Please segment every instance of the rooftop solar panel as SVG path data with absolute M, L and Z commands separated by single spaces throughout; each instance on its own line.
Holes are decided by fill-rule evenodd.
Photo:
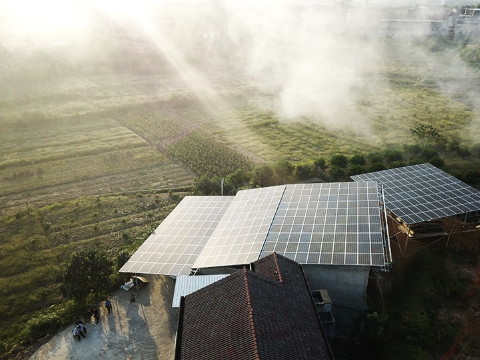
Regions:
M 324 183 L 287 185 L 259 257 L 267 256 L 274 251 L 303 264 L 357 265 L 384 266 L 385 260 L 383 244 L 384 236 L 382 232 L 377 184 L 373 182 L 353 183 Z
M 480 191 L 468 185 L 430 164 L 427 163 L 358 175 L 350 177 L 356 182 L 367 181 L 376 181 L 384 186 L 385 205 L 389 210 L 408 224 L 412 224 L 480 210 Z
M 120 272 L 172 275 L 188 275 L 193 264 L 234 197 L 228 196 L 186 196 L 147 239 L 120 270 Z
M 227 210 L 194 264 L 195 268 L 248 264 L 258 259 L 258 257 L 285 189 L 285 185 L 239 191 Z

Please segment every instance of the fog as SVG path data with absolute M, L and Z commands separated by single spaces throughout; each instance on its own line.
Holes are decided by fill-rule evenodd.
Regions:
M 210 112 L 229 104 L 218 90 L 219 86 L 248 83 L 257 90 L 251 95 L 260 96 L 282 121 L 295 121 L 307 118 L 331 129 L 349 129 L 364 134 L 369 134 L 369 124 L 357 110 L 357 104 L 367 97 L 388 89 L 388 82 L 373 69 L 391 60 L 391 54 L 386 53 L 384 43 L 389 34 L 386 18 L 428 20 L 445 18 L 455 4 L 447 1 L 376 0 L 328 1 L 236 1 L 230 0 L 192 1 L 70 1 L 48 0 L 38 2 L 21 0 L 0 2 L 0 78 L 9 72 L 16 72 L 21 61 L 32 61 L 40 68 L 43 61 L 55 64 L 55 76 L 66 74 L 88 75 L 94 73 L 175 74 L 180 88 L 186 88 L 195 94 Z M 430 33 L 430 23 L 419 23 L 395 29 L 403 54 L 416 53 L 414 57 L 406 57 L 424 67 L 430 67 L 432 74 L 445 73 L 448 69 L 469 68 L 457 57 L 439 59 L 412 47 L 416 39 Z M 445 78 L 435 76 L 441 90 L 450 95 L 455 85 L 444 83 Z

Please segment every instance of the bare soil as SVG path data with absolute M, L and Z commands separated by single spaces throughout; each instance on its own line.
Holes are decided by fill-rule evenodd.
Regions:
M 174 286 L 174 281 L 169 277 L 150 275 L 148 285 L 139 290 L 131 289 L 127 291 L 120 289 L 110 298 L 113 305 L 112 312 L 109 316 L 106 309 L 101 302 L 99 324 L 86 323 L 87 331 L 86 337 L 78 341 L 73 338 L 71 331 L 75 325 L 74 324 L 57 334 L 33 353 L 28 360 L 41 360 L 70 359 L 74 360 L 93 359 L 103 359 L 107 360 L 120 359 L 152 359 L 169 360 L 174 358 L 174 344 L 178 317 L 177 311 L 171 308 Z M 136 296 L 132 303 L 132 295 Z

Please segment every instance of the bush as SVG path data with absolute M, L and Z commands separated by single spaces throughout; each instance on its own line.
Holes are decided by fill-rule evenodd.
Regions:
M 367 172 L 364 166 L 358 165 L 351 165 L 348 170 L 348 174 L 349 176 L 356 175 L 360 174 L 365 173 Z
M 439 157 L 437 156 L 430 159 L 429 158 L 429 163 L 439 168 L 442 168 L 444 165 L 444 161 Z
M 429 148 L 422 150 L 420 154 L 420 155 L 422 159 L 426 160 L 430 160 L 431 159 L 439 156 L 438 152 L 436 150 Z
M 326 165 L 326 160 L 323 158 L 318 158 L 314 160 L 314 165 L 321 169 L 324 169 Z
M 368 172 L 374 172 L 384 170 L 386 169 L 385 165 L 381 163 L 372 163 L 368 168 Z
M 330 161 L 331 166 L 334 167 L 344 168 L 347 166 L 348 162 L 348 160 L 346 156 L 339 154 L 333 154 Z
M 216 177 L 212 178 L 208 176 L 203 176 L 203 177 L 196 179 L 195 182 L 193 191 L 195 195 L 220 195 L 221 191 L 221 179 Z
M 480 157 L 480 143 L 478 143 L 474 144 L 471 148 L 471 152 L 474 156 L 479 157 Z
M 350 164 L 355 165 L 365 165 L 366 163 L 365 157 L 363 155 L 357 154 L 350 159 Z
M 378 164 L 383 163 L 383 155 L 380 153 L 369 153 L 367 157 L 369 162 L 372 164 Z
M 262 164 L 254 168 L 252 175 L 251 180 L 253 186 L 257 186 L 264 187 L 273 185 L 273 178 L 274 172 L 271 166 L 270 166 L 266 164 Z
M 295 168 L 295 175 L 301 180 L 305 180 L 310 179 L 316 177 L 317 173 L 317 168 L 313 163 L 307 162 L 306 163 L 302 163 L 297 165 Z
M 337 167 L 333 167 L 330 172 L 330 174 L 332 178 L 333 181 L 336 181 L 345 180 L 346 176 L 346 175 L 345 171 L 341 168 Z
M 388 162 L 400 161 L 403 160 L 403 154 L 398 150 L 386 150 L 385 153 L 385 157 Z

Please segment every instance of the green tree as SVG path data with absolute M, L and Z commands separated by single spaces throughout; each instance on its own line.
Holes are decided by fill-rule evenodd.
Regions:
M 250 180 L 250 172 L 240 169 L 226 176 L 224 183 L 224 194 L 230 194 L 234 195 L 239 189 L 243 188 L 249 184 Z
M 113 272 L 113 262 L 108 257 L 104 251 L 88 250 L 80 252 L 74 252 L 71 257 L 70 262 L 63 276 L 63 284 L 62 289 L 65 296 L 72 299 L 79 304 L 85 303 L 88 296 L 94 296 L 96 299 L 109 293 L 112 285 L 110 278 Z
M 212 178 L 206 175 L 200 178 L 196 179 L 195 182 L 193 191 L 195 195 L 220 195 L 221 191 L 221 179 L 216 177 Z
M 440 144 L 443 140 L 443 138 L 437 129 L 433 126 L 429 124 L 417 124 L 414 128 L 410 129 L 410 131 L 415 140 L 426 146 L 429 145 L 433 145 Z

